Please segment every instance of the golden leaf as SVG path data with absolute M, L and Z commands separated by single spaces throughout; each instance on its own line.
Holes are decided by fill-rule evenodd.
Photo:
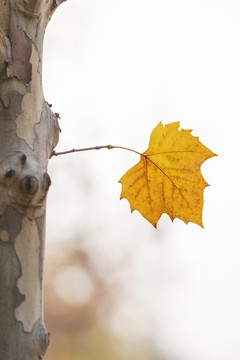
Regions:
M 192 222 L 197 224 L 203 227 L 202 220 L 203 196 L 204 188 L 208 185 L 201 174 L 200 169 L 201 164 L 208 159 L 216 155 L 201 143 L 198 138 L 191 135 L 191 130 L 184 130 L 179 128 L 180 124 L 178 121 L 165 126 L 159 123 L 151 133 L 148 149 L 142 154 L 139 163 L 130 169 L 119 181 L 122 185 L 121 199 L 126 198 L 129 202 L 131 207 L 131 211 L 138 210 L 155 228 L 162 214 L 164 213 L 168 214 L 172 221 L 176 218 L 182 219 L 185 223 Z

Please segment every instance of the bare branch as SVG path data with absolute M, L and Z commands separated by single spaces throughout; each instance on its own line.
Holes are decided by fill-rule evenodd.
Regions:
M 52 156 L 56 156 L 72 153 L 85 151 L 96 150 L 105 149 L 103 148 L 108 149 L 110 149 L 115 148 L 111 145 L 106 145 L 102 146 L 97 146 L 85 148 L 75 149 L 68 150 L 60 152 L 55 152 L 54 150 L 51 156 L 52 158 Z
M 85 148 L 73 149 L 60 152 L 57 152 L 53 151 L 51 155 L 51 157 L 53 156 L 57 156 L 72 153 L 86 151 L 92 150 L 109 149 L 107 150 L 116 149 L 120 149 L 130 151 L 135 153 L 139 155 L 147 158 L 147 156 L 146 155 L 141 153 L 137 151 L 126 147 L 110 145 L 106 145 L 102 146 L 97 146 Z

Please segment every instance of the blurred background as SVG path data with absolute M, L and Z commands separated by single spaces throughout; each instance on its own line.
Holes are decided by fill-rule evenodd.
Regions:
M 51 333 L 51 341 L 46 360 L 133 360 L 240 360 L 240 284 L 239 178 L 240 52 L 239 42 L 240 26 L 240 3 L 236 0 L 69 0 L 59 7 L 49 24 L 46 33 L 44 50 L 43 81 L 46 100 L 53 105 L 52 110 L 60 114 L 61 135 L 57 150 L 112 144 L 129 147 L 141 152 L 147 149 L 150 133 L 161 120 L 164 124 L 180 121 L 182 129 L 193 129 L 192 134 L 219 156 L 208 160 L 201 168 L 203 176 L 210 185 L 204 192 L 203 229 L 193 223 L 186 224 L 176 218 L 173 223 L 165 213 L 161 218 L 156 231 L 136 210 L 131 214 L 127 200 L 119 200 L 121 187 L 118 181 L 125 172 L 139 161 L 139 157 L 132 153 L 115 149 L 71 154 L 52 158 L 48 168 L 53 182 L 48 197 L 45 279 L 45 319 L 47 328 Z

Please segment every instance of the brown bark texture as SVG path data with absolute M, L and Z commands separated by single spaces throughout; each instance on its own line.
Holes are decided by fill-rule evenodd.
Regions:
M 43 315 L 42 284 L 45 232 L 45 209 L 46 197 L 51 181 L 47 171 L 48 160 L 52 153 L 58 141 L 59 129 L 57 116 L 53 113 L 44 98 L 42 87 L 42 52 L 45 29 L 53 13 L 63 0 L 0 0 L 0 360 L 36 360 L 43 359 L 49 342 L 49 335 L 45 329 Z

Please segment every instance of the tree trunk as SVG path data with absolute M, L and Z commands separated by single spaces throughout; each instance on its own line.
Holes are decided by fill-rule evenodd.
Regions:
M 41 79 L 43 39 L 46 26 L 55 10 L 64 0 L 0 0 L 0 360 L 38 360 L 43 358 L 49 342 L 49 336 L 44 326 L 43 314 L 42 281 L 44 250 L 45 207 L 46 197 L 51 181 L 47 171 L 48 160 L 58 140 L 59 129 L 57 118 L 44 99 Z

